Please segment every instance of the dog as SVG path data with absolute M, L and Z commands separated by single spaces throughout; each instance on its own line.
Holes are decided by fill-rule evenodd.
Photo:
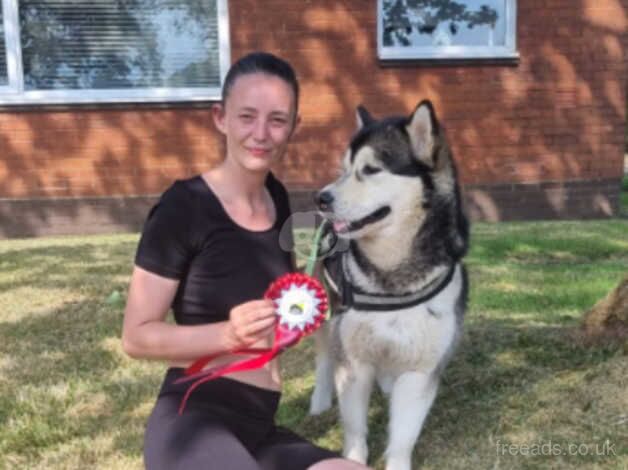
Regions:
M 461 333 L 468 292 L 467 274 L 461 260 L 467 252 L 469 240 L 469 223 L 463 209 L 456 168 L 445 134 L 430 101 L 421 101 L 410 116 L 374 119 L 363 106 L 357 108 L 358 130 L 351 140 L 343 159 L 341 176 L 315 195 L 318 210 L 334 225 L 325 238 L 328 248 L 337 239 L 345 242 L 345 248 L 322 259 L 323 273 L 339 312 L 316 335 L 316 383 L 310 404 L 310 413 L 316 415 L 331 407 L 334 381 L 344 433 L 344 456 L 361 463 L 367 462 L 367 414 L 370 395 L 375 381 L 389 398 L 389 437 L 386 454 L 386 470 L 410 470 L 413 450 L 436 394 L 440 376 L 453 353 Z

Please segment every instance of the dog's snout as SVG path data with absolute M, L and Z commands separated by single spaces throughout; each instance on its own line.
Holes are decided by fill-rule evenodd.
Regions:
M 320 210 L 329 210 L 334 200 L 333 194 L 329 191 L 322 191 L 316 194 L 315 201 Z

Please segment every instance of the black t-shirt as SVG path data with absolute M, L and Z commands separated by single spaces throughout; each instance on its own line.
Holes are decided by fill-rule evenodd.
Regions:
M 226 320 L 232 307 L 246 301 L 260 299 L 271 282 L 281 275 L 291 270 L 292 229 L 289 223 L 290 210 L 287 192 L 281 183 L 270 172 L 265 184 L 276 207 L 276 222 L 270 229 L 263 231 L 252 231 L 240 226 L 231 219 L 216 196 L 200 175 L 186 180 L 178 180 L 162 195 L 158 203 L 151 209 L 144 227 L 135 258 L 135 264 L 152 273 L 181 281 L 172 305 L 176 323 L 190 325 L 216 322 Z

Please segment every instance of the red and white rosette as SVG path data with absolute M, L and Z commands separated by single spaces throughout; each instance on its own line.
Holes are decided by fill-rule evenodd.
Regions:
M 301 333 L 301 337 L 308 335 L 317 329 L 324 321 L 328 305 L 325 290 L 318 279 L 303 273 L 289 273 L 275 280 L 263 297 L 274 301 L 277 308 L 278 322 L 278 328 L 279 332 L 287 330 L 291 331 L 296 330 Z
M 269 362 L 286 349 L 296 344 L 304 337 L 312 333 L 324 322 L 328 304 L 326 293 L 320 281 L 309 275 L 301 273 L 289 273 L 280 277 L 272 283 L 264 294 L 264 298 L 272 300 L 275 304 L 278 318 L 275 327 L 275 337 L 271 348 L 246 348 L 230 352 L 234 354 L 254 355 L 253 357 L 240 361 L 235 361 L 212 368 L 204 369 L 207 364 L 220 355 L 205 356 L 199 359 L 184 371 L 185 377 L 176 380 L 175 384 L 194 381 L 187 391 L 182 400 L 179 410 L 181 414 L 191 393 L 201 384 L 229 373 L 259 368 Z

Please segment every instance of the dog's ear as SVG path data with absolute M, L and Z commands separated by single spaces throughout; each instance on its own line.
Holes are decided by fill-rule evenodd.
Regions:
M 428 100 L 423 100 L 418 105 L 415 110 L 408 118 L 406 129 L 409 135 L 414 154 L 418 160 L 432 168 L 435 166 L 434 156 L 434 150 L 435 138 L 439 132 L 439 126 L 432 103 Z
M 356 118 L 358 129 L 360 129 L 365 126 L 367 126 L 376 121 L 375 120 L 363 105 L 359 105 L 356 109 Z

